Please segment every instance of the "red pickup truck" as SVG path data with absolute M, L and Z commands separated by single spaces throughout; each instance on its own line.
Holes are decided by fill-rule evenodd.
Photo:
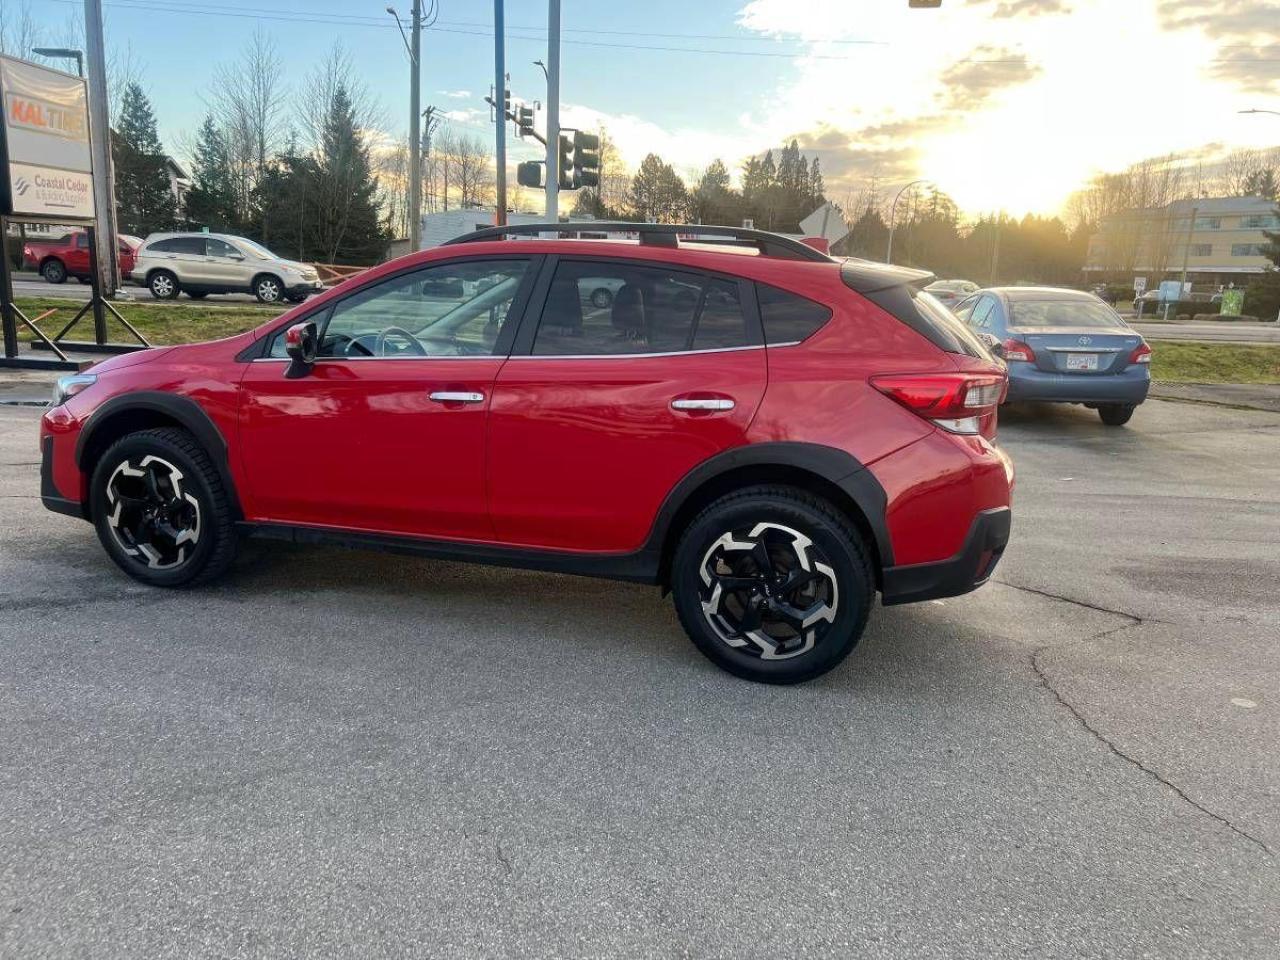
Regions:
M 37 271 L 50 283 L 62 283 L 70 276 L 87 283 L 91 275 L 87 233 L 79 230 L 54 240 L 27 240 L 23 248 L 24 266 Z M 119 271 L 122 277 L 127 277 L 132 270 L 136 251 L 143 241 L 139 238 L 121 234 L 118 238 Z

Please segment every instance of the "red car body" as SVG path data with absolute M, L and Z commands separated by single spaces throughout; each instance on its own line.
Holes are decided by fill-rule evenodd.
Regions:
M 87 234 L 82 231 L 72 233 L 56 241 L 27 240 L 23 248 L 24 266 L 49 278 L 46 270 L 50 264 L 58 264 L 61 268 L 60 278 L 73 277 L 84 280 L 90 279 L 92 271 L 90 261 Z M 118 261 L 121 276 L 127 276 L 133 269 L 135 253 L 140 243 L 138 238 L 118 234 Z
M 184 426 L 213 455 L 242 530 L 260 535 L 416 549 L 426 554 L 665 584 L 674 539 L 700 505 L 737 483 L 753 480 L 796 484 L 835 503 L 866 538 L 884 603 L 964 593 L 987 580 L 1008 539 L 1013 467 L 995 442 L 995 411 L 1005 384 L 1003 368 L 945 312 L 918 301 L 918 273 L 871 264 L 807 261 L 714 248 L 602 241 L 514 239 L 448 245 L 386 263 L 293 309 L 257 329 L 226 340 L 117 356 L 95 366 L 96 382 L 47 412 L 41 423 L 44 504 L 52 509 L 88 518 L 93 463 L 113 440 L 133 430 L 169 425 Z M 529 348 L 545 288 L 538 285 L 555 262 L 585 258 L 706 271 L 738 280 L 744 290 L 776 288 L 829 308 L 830 318 L 802 342 L 732 349 L 618 356 L 539 356 Z M 332 358 L 292 377 L 290 359 L 267 355 L 274 336 L 389 278 L 436 264 L 517 256 L 531 258 L 537 275 L 509 350 L 498 356 L 402 357 L 390 362 Z M 680 399 L 733 401 L 724 411 L 673 409 Z M 437 399 L 474 394 L 474 404 Z

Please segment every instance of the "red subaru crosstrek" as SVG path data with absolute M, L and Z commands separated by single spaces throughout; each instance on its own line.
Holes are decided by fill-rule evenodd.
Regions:
M 1012 466 L 994 442 L 997 408 L 1007 384 L 1004 369 L 958 321 L 920 289 L 929 274 L 861 261 L 837 261 L 789 238 L 745 229 L 624 224 L 562 224 L 488 229 L 372 269 L 253 331 L 227 340 L 120 355 L 63 380 L 41 427 L 43 502 L 48 508 L 92 521 L 108 554 L 126 573 L 148 584 L 177 587 L 207 580 L 228 569 L 240 535 L 362 546 L 656 584 L 671 590 L 682 625 L 701 651 L 724 669 L 754 680 L 784 684 L 816 677 L 840 663 L 858 641 L 878 591 L 886 605 L 961 594 L 989 579 L 1009 537 Z M 625 239 L 565 239 L 564 233 L 585 231 Z

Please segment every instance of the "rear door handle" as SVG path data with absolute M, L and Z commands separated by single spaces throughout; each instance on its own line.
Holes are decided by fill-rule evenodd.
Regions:
M 728 398 L 678 398 L 672 400 L 670 405 L 673 410 L 682 411 L 728 411 L 735 408 L 735 400 Z
M 479 392 L 459 391 L 434 391 L 429 394 L 429 400 L 441 403 L 461 403 L 470 404 L 483 402 L 485 398 L 483 393 Z

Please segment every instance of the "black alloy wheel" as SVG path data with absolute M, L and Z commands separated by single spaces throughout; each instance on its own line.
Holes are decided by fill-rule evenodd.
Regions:
M 792 683 L 810 679 L 832 669 L 848 655 L 862 633 L 874 594 L 874 582 L 861 537 L 846 518 L 827 502 L 794 488 L 768 486 L 750 488 L 725 497 L 706 508 L 684 533 L 672 565 L 672 585 L 682 625 L 700 650 L 722 668 L 745 678 L 771 683 Z

